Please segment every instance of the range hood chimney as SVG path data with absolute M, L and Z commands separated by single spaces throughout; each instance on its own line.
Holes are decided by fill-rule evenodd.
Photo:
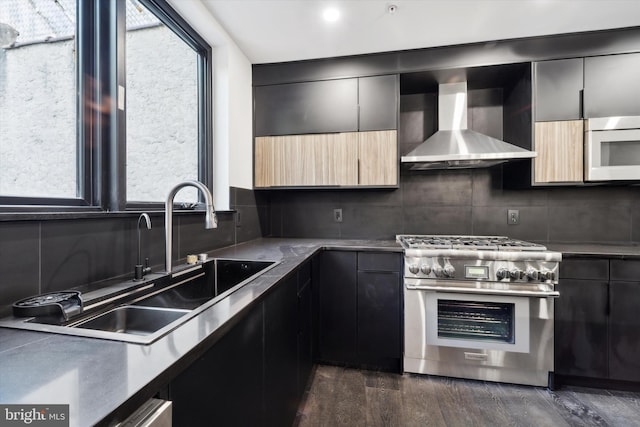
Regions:
M 536 157 L 536 153 L 477 132 L 467 129 L 467 82 L 460 83 L 448 83 L 439 85 L 438 105 L 438 131 L 409 153 L 401 158 L 401 162 L 414 170 L 478 168 L 487 167 L 506 162 L 510 160 L 532 158 Z

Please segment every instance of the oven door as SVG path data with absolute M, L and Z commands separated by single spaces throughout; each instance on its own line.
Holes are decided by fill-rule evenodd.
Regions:
M 491 381 L 542 386 L 547 386 L 554 364 L 554 329 L 553 324 L 554 296 L 542 292 L 539 297 L 528 295 L 498 295 L 411 289 L 404 288 L 405 316 L 404 372 L 408 372 Z
M 586 138 L 585 169 L 586 181 L 636 180 L 640 179 L 640 129 L 611 129 L 609 130 L 597 130 L 587 131 Z
M 529 353 L 530 347 L 530 339 L 529 298 L 510 297 L 493 295 L 473 295 L 450 293 L 440 293 L 435 292 L 425 294 L 426 324 L 426 345 L 480 349 L 500 350 L 523 353 Z

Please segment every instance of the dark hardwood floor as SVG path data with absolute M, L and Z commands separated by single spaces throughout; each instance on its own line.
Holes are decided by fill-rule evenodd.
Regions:
M 315 426 L 509 426 L 640 426 L 640 393 L 573 387 L 567 387 L 554 391 L 543 388 L 406 374 L 402 375 L 367 371 L 322 365 L 316 367 L 310 387 L 299 409 L 295 425 L 302 427 Z

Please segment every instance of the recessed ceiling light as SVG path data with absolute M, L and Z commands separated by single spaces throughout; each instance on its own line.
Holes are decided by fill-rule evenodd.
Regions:
M 338 9 L 334 8 L 328 8 L 324 10 L 323 15 L 324 20 L 328 22 L 336 22 L 340 17 L 340 13 Z

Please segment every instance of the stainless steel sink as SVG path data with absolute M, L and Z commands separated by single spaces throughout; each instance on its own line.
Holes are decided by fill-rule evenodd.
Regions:
M 149 335 L 156 332 L 189 313 L 191 310 L 175 309 L 166 309 L 150 307 L 122 306 L 74 325 L 74 327 L 78 328 L 138 335 Z
M 0 327 L 4 327 L 113 340 L 139 344 L 150 344 L 210 307 L 277 265 L 276 261 L 220 259 L 213 259 L 213 265 L 210 261 L 192 266 L 184 265 L 173 271 L 170 277 L 162 276 L 137 286 L 135 290 L 112 297 L 108 294 L 108 289 L 101 289 L 94 291 L 101 298 L 92 301 L 90 293 L 84 293 L 86 311 L 67 322 L 60 323 L 47 318 L 32 317 L 28 318 L 11 317 L 0 319 Z M 113 289 L 130 287 L 135 281 L 122 282 L 113 285 Z

